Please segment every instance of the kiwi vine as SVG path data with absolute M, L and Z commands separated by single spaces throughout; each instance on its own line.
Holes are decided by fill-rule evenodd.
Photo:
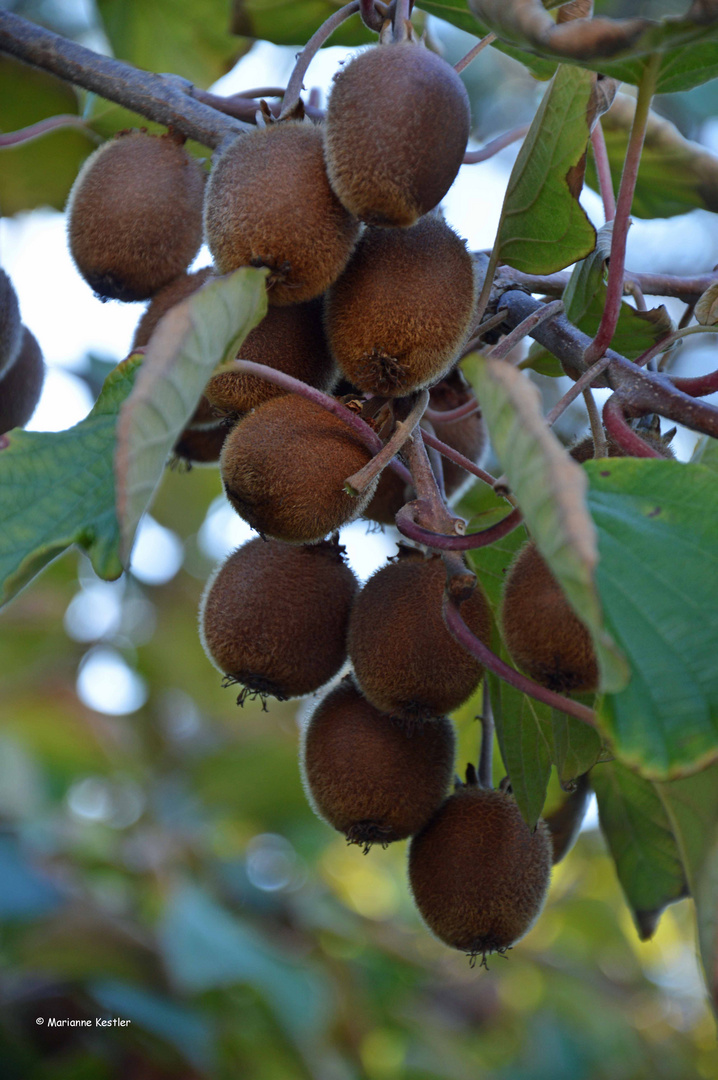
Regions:
M 464 163 L 482 160 L 467 150 L 471 126 L 469 98 L 460 75 L 412 25 L 413 3 L 357 0 L 336 11 L 301 52 L 282 100 L 224 98 L 92 53 L 8 12 L 0 13 L 0 48 L 167 126 L 165 134 L 121 130 L 86 159 L 67 203 L 69 250 L 88 287 L 105 300 L 150 302 L 137 327 L 132 351 L 149 353 L 172 311 L 239 267 L 265 268 L 268 312 L 231 360 L 215 370 L 173 448 L 172 462 L 218 469 L 228 503 L 258 534 L 219 566 L 205 587 L 199 614 L 200 638 L 225 687 L 238 688 L 237 705 L 320 695 L 301 735 L 300 768 L 308 800 L 321 819 L 364 852 L 408 839 L 410 888 L 421 918 L 438 939 L 486 968 L 489 955 L 504 955 L 531 930 L 545 903 L 553 864 L 569 852 L 586 810 L 592 769 L 611 756 L 621 759 L 600 712 L 607 666 L 602 638 L 560 574 L 540 524 L 506 480 L 485 470 L 489 446 L 502 433 L 489 430 L 469 372 L 478 351 L 505 383 L 520 426 L 535 423 L 517 383 L 527 381 L 526 338 L 535 341 L 574 383 L 542 422 L 539 449 L 562 411 L 583 394 L 591 434 L 566 451 L 553 439 L 545 468 L 561 455 L 561 477 L 575 477 L 589 460 L 641 458 L 672 462 L 671 432 L 661 433 L 660 418 L 718 439 L 718 408 L 702 399 L 718 388 L 718 373 L 676 378 L 655 350 L 675 344 L 704 294 L 718 287 L 717 274 L 690 279 L 625 271 L 625 243 L 650 104 L 657 86 L 657 62 L 644 66 L 616 204 L 599 127 L 617 89 L 610 78 L 594 76 L 581 162 L 591 142 L 612 240 L 599 326 L 592 337 L 568 318 L 566 262 L 549 274 L 524 272 L 469 246 L 443 218 L 440 205 Z M 507 780 L 494 788 L 494 717 L 502 692 L 496 680 L 600 734 L 601 751 L 582 773 L 562 776 L 563 803 L 545 818 L 530 814 L 512 791 L 511 746 L 506 754 Z M 8 277 L 0 270 L 0 436 L 26 425 L 41 393 L 43 362 Z M 679 297 L 687 304 L 682 325 L 630 358 L 612 349 L 628 283 L 634 292 Z M 357 12 L 377 40 L 337 72 L 324 109 L 302 95 L 303 79 L 313 56 L 337 26 Z M 360 586 L 338 539 L 343 526 L 358 519 L 399 532 L 398 554 Z M 480 755 L 455 784 L 454 712 L 483 693 Z M 497 547 L 509 541 L 499 599 L 470 553 Z M 469 528 L 460 501 L 469 490 L 483 492 L 491 504 L 491 524 Z M 553 520 L 584 511 L 578 480 Z M 211 252 L 212 266 L 189 272 L 203 239 Z M 196 139 L 213 154 L 201 163 L 184 144 Z M 600 415 L 591 389 L 611 391 Z M 559 543 L 579 543 L 567 528 Z

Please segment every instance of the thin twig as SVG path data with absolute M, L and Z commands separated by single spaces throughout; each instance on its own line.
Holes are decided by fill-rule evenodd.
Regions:
M 312 60 L 321 47 L 340 24 L 359 11 L 359 0 L 353 0 L 329 16 L 315 32 L 300 52 L 288 83 L 284 96 L 280 119 L 288 115 L 298 103 L 303 86 L 304 77 Z
M 364 467 L 346 479 L 345 484 L 345 489 L 357 496 L 364 492 L 373 481 L 399 452 L 412 433 L 424 414 L 429 398 L 429 390 L 423 390 L 418 394 L 417 399 L 405 420 L 398 421 L 391 437 L 378 453 L 374 455 Z
M 398 530 L 408 538 L 436 550 L 445 551 L 466 551 L 488 546 L 508 535 L 522 523 L 523 517 L 520 510 L 514 509 L 500 522 L 481 531 L 473 533 L 460 533 L 438 532 L 425 528 L 415 520 L 412 502 L 403 506 L 396 515 L 396 525 Z M 453 519 L 457 522 L 462 519 Z
M 644 440 L 626 423 L 621 404 L 620 394 L 614 393 L 605 402 L 603 410 L 603 422 L 607 433 L 622 450 L 629 456 L 659 458 L 663 457 L 657 451 Z
M 445 598 L 443 613 L 446 624 L 453 637 L 483 664 L 500 678 L 524 693 L 552 707 L 578 718 L 591 726 L 596 727 L 596 718 L 593 711 L 580 703 L 541 686 L 512 668 L 497 656 L 473 634 L 464 621 L 456 604 Z
M 510 351 L 540 323 L 553 317 L 564 310 L 563 300 L 556 300 L 542 306 L 526 318 L 495 346 L 486 354 L 493 359 L 504 359 Z
M 603 131 L 600 118 L 596 123 L 591 133 L 591 141 L 599 184 L 599 189 L 603 203 L 605 222 L 612 221 L 616 214 L 616 204 L 608 155 Z
M 609 346 L 617 325 L 624 288 L 626 243 L 630 220 L 630 215 L 651 102 L 660 65 L 660 53 L 654 53 L 648 60 L 639 84 L 637 102 L 627 149 L 617 202 L 613 228 L 605 303 L 597 333 L 585 356 L 586 363 L 591 364 L 600 358 Z
M 54 130 L 66 128 L 77 128 L 83 131 L 92 141 L 99 141 L 98 137 L 83 118 L 75 114 L 59 114 L 15 131 L 0 134 L 0 147 L 6 147 L 28 143 Z
M 443 411 L 427 408 L 424 415 L 426 419 L 433 423 L 450 424 L 471 416 L 481 412 L 477 399 L 470 399 L 462 405 L 450 410 Z
M 427 446 L 432 447 L 437 450 L 445 457 L 459 465 L 472 475 L 475 476 L 493 488 L 496 479 L 489 473 L 456 450 L 446 444 L 430 433 L 425 431 L 423 434 L 423 439 Z
M 594 447 L 594 458 L 605 458 L 608 454 L 607 445 L 605 433 L 599 412 L 592 393 L 590 387 L 586 387 L 583 391 L 583 395 L 588 414 L 591 431 Z
M 454 69 L 458 74 L 462 71 L 488 46 L 496 40 L 496 34 L 491 32 L 483 38 L 462 58 L 454 65 Z
M 529 129 L 527 124 L 513 129 L 491 140 L 479 149 L 466 152 L 463 159 L 463 164 L 473 164 L 480 163 L 489 159 L 511 144 L 523 138 Z

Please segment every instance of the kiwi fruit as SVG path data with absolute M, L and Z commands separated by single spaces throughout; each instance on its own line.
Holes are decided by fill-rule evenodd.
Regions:
M 220 461 L 221 476 L 227 498 L 239 515 L 261 534 L 291 543 L 310 544 L 320 540 L 360 514 L 375 492 L 376 480 L 357 498 L 344 491 L 344 480 L 369 462 L 371 454 L 358 435 L 339 418 L 318 405 L 295 393 L 270 399 L 237 423 L 225 442 Z
M 290 375 L 324 392 L 329 392 L 336 382 L 337 372 L 326 342 L 323 325 L 323 307 L 321 299 L 284 307 L 270 307 L 265 317 L 249 334 L 239 350 L 238 358 L 260 363 Z M 230 370 L 213 376 L 204 391 L 215 411 L 221 414 L 241 416 L 268 400 L 286 393 L 283 388 L 257 376 Z
M 242 688 L 237 702 L 243 703 L 247 696 L 273 696 L 281 700 L 314 692 L 335 675 L 346 659 L 345 636 L 350 606 L 359 583 L 344 560 L 344 549 L 334 540 L 306 547 L 287 545 L 279 541 L 257 538 L 241 546 L 222 564 L 208 582 L 200 606 L 200 638 L 210 661 L 225 675 L 225 685 L 240 684 Z
M 323 141 L 321 129 L 309 122 L 287 120 L 259 127 L 237 138 L 218 158 L 210 176 L 205 199 L 205 235 L 218 273 L 222 274 L 246 265 L 269 267 L 268 302 L 279 305 L 300 303 L 320 296 L 344 269 L 357 238 L 359 223 L 339 201 L 329 185 L 323 158 Z
M 170 465 L 175 466 L 183 464 L 188 469 L 194 466 L 213 466 L 219 463 L 222 448 L 230 429 L 223 423 L 215 422 L 214 426 L 189 426 L 181 434 L 174 445 Z
M 508 570 L 502 598 L 501 619 L 506 646 L 515 663 L 540 685 L 560 693 L 592 692 L 597 690 L 599 674 L 590 634 L 568 603 L 559 584 L 533 542 L 527 542 L 520 550 Z
M 396 516 L 399 510 L 408 501 L 415 498 L 413 488 L 400 477 L 390 468 L 386 468 L 381 472 L 375 494 L 361 516 L 367 520 L 382 525 L 394 525 Z
M 73 185 L 67 206 L 69 247 L 78 269 L 97 296 L 129 302 L 148 299 L 182 273 L 195 257 L 202 242 L 202 211 L 205 175 L 201 166 L 174 137 L 168 134 L 156 137 L 140 130 L 120 133 L 93 153 L 84 164 Z
M 431 214 L 409 229 L 366 228 L 346 269 L 326 296 L 325 320 L 330 347 L 343 376 L 364 392 L 385 396 L 401 396 L 439 381 L 456 359 L 469 331 L 476 301 L 476 280 L 473 261 L 462 239 L 439 217 Z
M 366 853 L 373 843 L 387 844 L 411 836 L 424 826 L 442 803 L 452 778 L 455 741 L 453 727 L 445 717 L 423 725 L 409 734 L 388 716 L 375 709 L 357 689 L 349 676 L 327 695 L 314 711 L 303 734 L 300 763 L 306 792 L 316 813 L 347 838 L 347 842 L 362 845 Z
M 433 427 L 437 438 L 476 464 L 480 464 L 487 445 L 486 431 L 476 397 L 459 368 L 455 368 L 431 389 L 429 405 L 431 409 L 440 412 L 452 411 L 472 402 L 476 405 L 476 411 L 459 419 L 443 423 L 439 420 L 433 421 Z M 442 462 L 445 488 L 447 496 L 456 495 L 469 478 L 469 474 L 460 466 L 444 456 Z
M 348 650 L 358 685 L 369 701 L 379 710 L 409 722 L 426 720 L 446 714 L 462 705 L 477 688 L 483 673 L 483 666 L 452 637 L 443 620 L 442 605 L 446 576 L 443 560 L 437 554 L 426 557 L 417 550 L 401 546 L 397 557 L 370 577 L 353 604 L 349 625 Z M 475 635 L 488 644 L 491 631 L 491 620 L 487 600 L 478 586 L 461 607 L 461 616 Z
M 410 41 L 380 45 L 359 54 L 335 75 L 328 102 L 325 126 L 325 154 L 330 182 L 337 195 L 352 214 L 371 225 L 407 227 L 436 206 L 450 188 L 463 161 L 470 129 L 470 108 L 466 88 L 452 66 L 420 42 Z
M 163 316 L 172 308 L 190 296 L 209 280 L 213 273 L 212 267 L 205 267 L 192 273 L 182 273 L 168 284 L 155 293 L 145 312 L 140 319 L 136 328 L 131 347 L 132 351 L 147 345 L 156 327 Z
M 433 818 L 411 841 L 409 853 L 409 880 L 414 899 L 422 918 L 437 937 L 446 944 L 484 962 L 492 952 L 504 953 L 531 929 L 542 909 L 549 886 L 552 858 L 552 845 L 549 831 L 542 820 L 532 832 L 523 820 L 513 796 L 506 791 L 489 789 L 468 783 L 460 785 L 446 800 Z
M 11 366 L 18 354 L 22 344 L 23 332 L 17 295 L 10 279 L 4 271 L 0 268 L 0 376 Z
M 0 379 L 0 434 L 25 426 L 31 418 L 41 396 L 45 372 L 45 366 L 42 352 L 33 334 L 23 325 L 20 349 L 12 365 Z

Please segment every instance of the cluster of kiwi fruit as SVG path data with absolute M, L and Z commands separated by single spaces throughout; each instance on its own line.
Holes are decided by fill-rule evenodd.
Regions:
M 292 699 L 330 687 L 314 709 L 301 738 L 300 766 L 310 804 L 326 822 L 363 850 L 410 838 L 409 877 L 417 907 L 428 926 L 444 942 L 475 957 L 504 951 L 530 929 L 545 899 L 553 856 L 548 826 L 527 827 L 509 790 L 495 790 L 470 767 L 451 792 L 456 739 L 448 714 L 475 695 L 483 676 L 482 665 L 451 637 L 441 615 L 447 572 L 441 556 L 406 545 L 360 589 L 336 533 L 357 516 L 384 527 L 417 492 L 397 473 L 387 467 L 357 494 L 345 482 L 369 463 L 372 453 L 355 429 L 316 401 L 227 364 L 210 378 L 173 456 L 190 464 L 218 464 L 227 500 L 259 535 L 229 556 L 207 583 L 200 607 L 200 636 L 208 657 L 243 704 L 247 697 Z M 478 463 L 486 442 L 478 404 L 456 364 L 473 329 L 478 285 L 471 254 L 436 208 L 458 174 L 470 130 L 468 98 L 456 71 L 410 33 L 395 42 L 389 33 L 337 73 L 322 123 L 313 123 L 297 107 L 276 122 L 264 109 L 256 127 L 222 147 L 210 171 L 189 154 L 177 133 L 121 132 L 89 158 L 76 180 L 68 206 L 68 244 L 79 270 L 100 298 L 150 302 L 137 327 L 132 349 L 145 348 L 164 315 L 214 277 L 247 265 L 267 268 L 268 314 L 242 344 L 239 357 L 282 372 L 348 405 L 385 437 L 377 417 L 402 418 L 411 396 L 428 389 L 431 421 L 437 437 Z M 461 605 L 462 619 L 488 645 L 492 618 L 479 586 Z M 466 480 L 466 472 L 448 461 L 443 476 L 444 493 L 453 496 Z M 214 265 L 189 272 L 203 238 L 209 246 Z
M 17 294 L 8 275 L 0 268 L 0 437 L 15 428 L 23 428 L 32 416 L 41 395 L 45 372 L 45 365 L 41 349 L 35 337 L 22 322 Z

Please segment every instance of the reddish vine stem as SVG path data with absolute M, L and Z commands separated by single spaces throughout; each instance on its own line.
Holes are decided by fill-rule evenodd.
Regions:
M 616 205 L 609 159 L 604 135 L 600 119 L 598 119 L 591 133 L 591 141 L 599 184 L 599 189 L 603 204 L 605 221 L 612 221 L 616 215 Z
M 345 480 L 345 487 L 353 494 L 358 495 L 365 491 L 368 486 L 383 469 L 402 448 L 411 435 L 424 414 L 429 398 L 429 390 L 423 390 L 418 394 L 417 398 L 405 420 L 399 420 L 396 424 L 395 430 L 387 442 L 364 467 Z
M 628 456 L 639 457 L 661 458 L 660 454 L 643 440 L 636 433 L 626 422 L 621 403 L 620 394 L 615 393 L 606 400 L 603 410 L 603 423 L 607 433 Z
M 598 376 L 600 376 L 610 363 L 610 356 L 605 356 L 587 370 L 573 385 L 552 408 L 545 418 L 547 424 L 550 428 L 577 397 L 591 386 Z
M 630 222 L 630 213 L 645 135 L 650 106 L 654 91 L 660 63 L 660 54 L 653 54 L 648 60 L 639 85 L 635 112 L 630 134 L 616 206 L 607 283 L 605 304 L 598 330 L 593 341 L 586 352 L 585 363 L 591 364 L 600 358 L 609 346 L 617 325 L 624 287 L 626 241 Z
M 655 295 L 676 297 L 687 303 L 694 303 L 704 292 L 718 281 L 718 272 L 691 277 L 684 277 L 676 275 L 646 274 L 627 271 L 624 276 L 627 281 L 635 281 L 645 295 Z M 562 297 L 569 280 L 570 272 L 563 271 L 548 275 L 530 275 L 514 269 L 505 263 L 498 268 L 498 282 L 505 288 L 514 285 L 535 294 Z
M 129 64 L 96 53 L 7 11 L 0 11 L 0 50 L 52 73 L 66 81 L 98 94 L 160 124 L 173 128 L 208 147 L 215 148 L 228 139 L 246 130 L 247 125 L 234 118 L 229 117 L 193 98 L 188 91 L 190 83 L 140 70 Z
M 718 391 L 718 370 L 708 373 L 704 375 L 691 378 L 685 377 L 672 377 L 672 383 L 679 390 L 693 397 L 701 397 L 712 393 Z
M 480 163 L 489 159 L 497 154 L 502 150 L 525 136 L 529 129 L 527 125 L 513 129 L 491 140 L 481 148 L 474 151 L 467 151 L 464 156 L 463 160 L 463 164 L 471 164 Z
M 496 480 L 492 475 L 430 433 L 425 431 L 422 436 L 426 445 L 435 449 L 445 457 L 459 465 L 472 475 L 480 479 L 493 488 Z
M 445 596 L 443 612 L 444 619 L 452 636 L 487 668 L 503 680 L 524 693 L 550 706 L 579 719 L 593 727 L 597 727 L 595 713 L 583 704 L 541 686 L 512 668 L 497 656 L 474 635 L 465 623 L 455 602 Z
M 468 534 L 453 535 L 431 531 L 416 522 L 411 503 L 407 503 L 397 514 L 395 521 L 398 530 L 409 539 L 440 551 L 465 551 L 487 546 L 508 535 L 522 523 L 523 518 L 520 510 L 514 509 L 500 522 L 482 531 Z
M 375 4 L 375 0 L 360 0 L 359 7 L 360 17 L 368 29 L 378 33 L 381 29 L 383 24 L 386 19 L 386 5 L 382 4 Z
M 555 300 L 541 307 L 529 315 L 496 345 L 492 348 L 487 355 L 493 359 L 504 359 L 512 349 L 538 325 L 544 321 L 563 311 L 564 307 L 562 300 Z
M 360 0 L 352 0 L 339 9 L 325 20 L 312 36 L 301 51 L 291 75 L 285 92 L 280 115 L 280 119 L 288 115 L 297 104 L 299 100 L 303 86 L 303 80 L 312 59 L 338 26 L 360 10 Z
M 462 405 L 450 410 L 441 411 L 428 408 L 425 411 L 424 416 L 432 423 L 450 424 L 462 419 L 481 412 L 477 401 L 473 401 L 469 400 Z
M 41 137 L 54 130 L 73 127 L 81 130 L 91 139 L 99 141 L 96 135 L 83 118 L 75 114 L 59 114 L 15 131 L 0 134 L 0 148 L 27 143 Z

